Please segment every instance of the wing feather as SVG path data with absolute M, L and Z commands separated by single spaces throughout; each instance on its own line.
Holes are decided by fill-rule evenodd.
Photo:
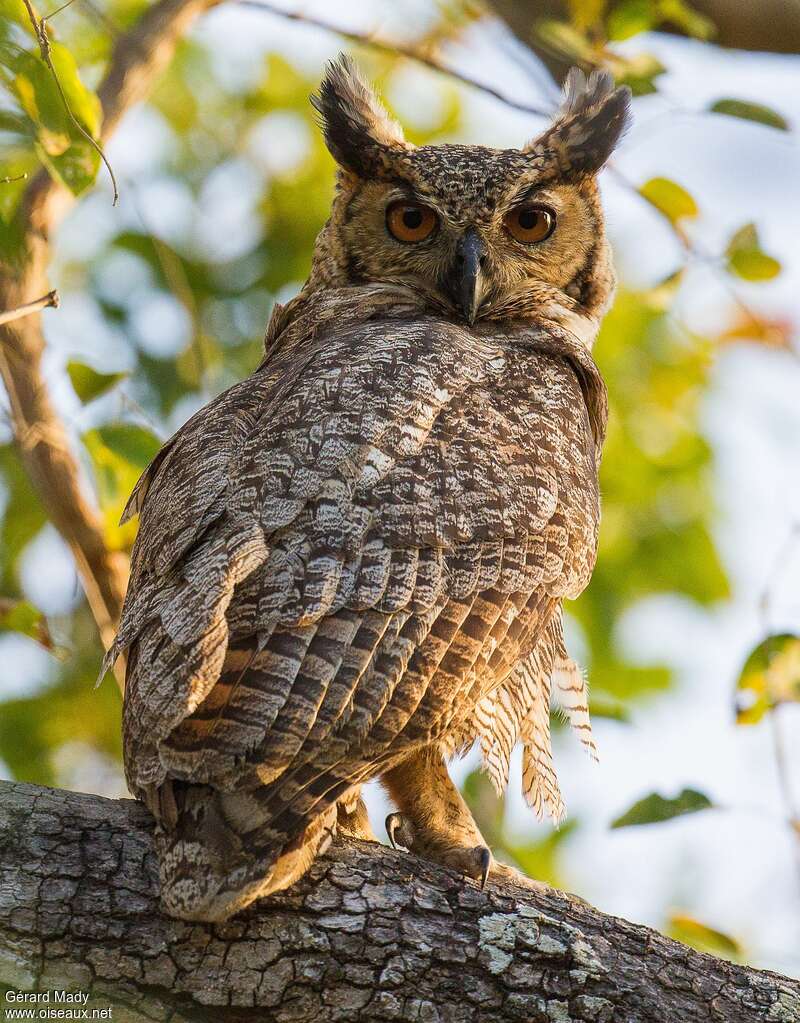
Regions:
M 330 300 L 314 329 L 291 322 L 263 368 L 193 418 L 147 472 L 130 506 L 142 514 L 131 585 L 113 654 L 131 647 L 126 714 L 126 758 L 133 789 L 159 783 L 167 774 L 227 786 L 265 786 L 261 808 L 296 826 L 348 781 L 414 744 L 463 738 L 470 711 L 484 737 L 492 726 L 500 738 L 488 749 L 496 778 L 505 777 L 510 744 L 527 728 L 534 749 L 543 744 L 541 693 L 506 685 L 513 667 L 537 645 L 554 602 L 584 585 L 593 559 L 597 513 L 596 462 L 605 406 L 598 375 L 587 353 L 566 335 L 555 340 L 531 333 L 528 346 L 476 335 L 455 325 L 430 320 L 350 322 L 344 314 L 333 327 Z M 545 757 L 537 753 L 539 804 L 558 809 Z M 579 724 L 581 701 L 566 696 Z M 493 706 L 484 703 L 490 691 L 499 692 Z

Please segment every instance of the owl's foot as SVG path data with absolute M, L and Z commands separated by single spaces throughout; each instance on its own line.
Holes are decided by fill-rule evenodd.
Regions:
M 393 847 L 401 846 L 411 852 L 438 863 L 478 882 L 484 887 L 494 863 L 490 850 L 483 844 L 466 846 L 449 844 L 444 841 L 442 836 L 434 832 L 422 832 L 415 826 L 410 817 L 400 813 L 390 813 L 386 819 L 386 830 Z
M 415 854 L 431 860 L 456 871 L 478 882 L 483 890 L 488 880 L 506 882 L 538 892 L 550 892 L 550 886 L 526 875 L 516 868 L 496 860 L 485 845 L 469 846 L 443 845 L 440 839 L 431 841 L 431 834 L 418 834 L 410 818 L 400 813 L 392 813 L 387 816 L 385 824 L 388 836 L 393 848 L 401 847 Z
M 342 835 L 362 840 L 375 842 L 377 839 L 372 830 L 366 807 L 359 789 L 346 800 L 340 801 L 337 805 L 337 832 Z

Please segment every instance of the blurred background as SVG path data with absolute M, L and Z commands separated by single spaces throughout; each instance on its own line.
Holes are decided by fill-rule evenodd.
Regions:
M 26 180 L 42 162 L 80 197 L 53 240 L 50 279 L 62 306 L 44 313 L 46 386 L 68 427 L 87 489 L 102 510 L 107 545 L 129 551 L 137 524 L 116 525 L 135 479 L 162 442 L 202 404 L 256 367 L 271 306 L 294 295 L 307 274 L 313 241 L 327 214 L 334 173 L 308 103 L 327 59 L 350 48 L 415 143 L 461 141 L 517 147 L 542 128 L 559 98 L 556 81 L 570 64 L 603 65 L 634 89 L 635 124 L 601 180 L 621 286 L 594 353 L 610 389 L 611 420 L 602 469 L 603 517 L 598 565 L 587 593 L 567 608 L 569 651 L 588 670 L 600 764 L 592 764 L 560 725 L 554 751 L 570 817 L 559 831 L 536 821 L 521 799 L 518 762 L 504 803 L 497 802 L 474 754 L 452 766 L 498 855 L 612 913 L 645 923 L 714 953 L 800 976 L 800 361 L 797 356 L 800 315 L 800 147 L 800 12 L 790 4 L 745 5 L 677 0 L 596 0 L 478 5 L 467 0 L 370 0 L 292 4 L 224 3 L 196 22 L 151 96 L 128 113 L 106 149 L 121 192 L 114 207 L 107 172 L 54 97 L 22 0 L 0 0 L 0 258 L 13 262 L 14 220 Z M 120 696 L 112 677 L 93 689 L 103 650 L 69 551 L 48 519 L 18 458 L 6 412 L 0 429 L 0 776 L 111 795 L 126 793 L 120 762 Z M 74 114 L 92 132 L 96 126 L 96 89 L 114 42 L 148 7 L 139 0 L 76 0 L 47 23 Z M 376 826 L 388 810 L 376 789 L 369 794 Z M 750 6 L 762 16 L 740 25 Z

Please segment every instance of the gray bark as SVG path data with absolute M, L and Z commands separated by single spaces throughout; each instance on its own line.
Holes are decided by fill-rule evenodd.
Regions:
M 339 841 L 300 884 L 222 925 L 197 925 L 170 919 L 160 914 L 149 815 L 139 804 L 15 783 L 0 783 L 0 985 L 27 991 L 81 990 L 90 994 L 89 1009 L 112 1006 L 115 1023 L 128 1020 L 367 1021 L 412 1020 L 448 1023 L 519 1020 L 528 1023 L 796 1023 L 800 1018 L 800 982 L 702 955 L 647 928 L 605 915 L 556 889 L 540 892 L 516 886 L 489 886 L 486 891 L 428 862 L 372 844 Z

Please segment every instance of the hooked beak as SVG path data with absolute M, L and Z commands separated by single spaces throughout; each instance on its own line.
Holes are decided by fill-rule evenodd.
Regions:
M 469 324 L 473 324 L 483 295 L 483 283 L 482 268 L 485 261 L 486 248 L 480 236 L 474 228 L 469 228 L 459 240 L 454 265 L 450 276 L 448 289 L 452 298 Z

